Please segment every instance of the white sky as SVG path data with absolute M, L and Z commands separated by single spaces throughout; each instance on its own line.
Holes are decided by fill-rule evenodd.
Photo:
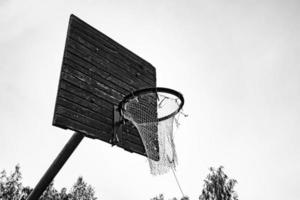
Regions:
M 225 171 L 229 176 L 238 180 L 237 191 L 242 200 L 264 199 L 280 200 L 284 199 L 295 200 L 299 198 L 300 168 L 300 56 L 300 21 L 300 2 L 287 0 L 277 1 L 221 1 L 176 1 L 172 0 L 152 1 L 133 0 L 129 1 L 31 1 L 1 0 L 0 5 L 0 116 L 1 123 L 0 142 L 0 169 L 12 170 L 16 163 L 20 163 L 25 185 L 34 186 L 73 133 L 51 126 L 69 15 L 73 13 L 153 64 L 157 68 L 158 85 L 177 89 L 183 93 L 186 100 L 185 111 L 190 116 L 181 121 L 181 127 L 176 133 L 176 141 L 179 163 L 177 173 L 185 193 L 193 199 L 197 199 L 201 191 L 204 179 L 210 166 L 225 165 Z M 87 182 L 94 186 L 98 197 L 105 200 L 126 199 L 136 200 L 149 199 L 162 192 L 169 198 L 181 195 L 171 174 L 158 177 L 150 176 L 146 159 L 99 141 L 85 138 L 55 179 L 55 185 L 58 189 L 64 186 L 71 187 L 79 175 L 83 176 Z

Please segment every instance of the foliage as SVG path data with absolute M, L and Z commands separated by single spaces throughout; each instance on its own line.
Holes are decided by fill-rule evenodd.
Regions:
M 15 170 L 11 175 L 7 176 L 6 172 L 4 169 L 1 173 L 0 178 L 0 199 L 7 200 L 19 200 L 21 196 L 22 188 L 21 177 L 22 179 L 19 165 L 18 164 L 15 168 Z
M 210 173 L 204 181 L 204 187 L 200 196 L 199 195 L 199 200 L 238 200 L 238 197 L 236 193 L 233 189 L 237 181 L 233 179 L 229 179 L 227 175 L 223 172 L 223 168 L 222 166 L 217 169 L 210 168 Z M 97 197 L 95 197 L 95 192 L 92 186 L 87 184 L 82 177 L 79 177 L 71 189 L 69 193 L 68 193 L 66 188 L 62 188 L 59 192 L 56 188 L 55 190 L 53 183 L 49 185 L 40 198 L 40 200 L 97 200 Z M 23 186 L 21 181 L 22 179 L 22 175 L 20 171 L 20 167 L 18 164 L 15 168 L 14 172 L 8 175 L 4 169 L 0 174 L 0 200 L 25 200 L 31 192 L 32 188 Z M 151 199 L 152 200 L 164 200 L 164 195 L 160 193 L 160 195 Z M 190 199 L 186 195 L 179 200 L 188 200 Z M 178 200 L 175 197 L 171 200 Z
M 39 200 L 96 200 L 95 193 L 94 189 L 84 181 L 82 177 L 79 177 L 76 182 L 71 189 L 71 193 L 68 193 L 66 188 L 62 188 L 60 192 L 54 188 L 54 184 L 52 183 L 49 185 L 42 195 Z M 28 197 L 32 190 L 32 188 L 23 186 L 21 180 L 22 178 L 19 165 L 17 165 L 14 172 L 8 175 L 4 169 L 0 174 L 0 200 L 24 200 Z
M 237 181 L 233 179 L 229 179 L 227 175 L 224 173 L 223 168 L 221 165 L 219 168 L 215 169 L 211 167 L 210 172 L 204 181 L 204 187 L 200 196 L 199 195 L 199 200 L 238 200 L 238 196 L 234 190 L 234 186 L 236 185 Z M 165 195 L 161 194 L 157 197 L 155 197 L 150 200 L 164 200 L 164 196 Z M 185 196 L 180 199 L 181 200 L 189 200 L 189 197 Z M 177 200 L 176 196 L 173 198 L 169 200 Z
M 165 195 L 161 194 L 157 197 L 152 198 L 149 200 L 164 200 L 164 196 Z M 189 197 L 185 196 L 180 199 L 181 200 L 189 200 Z M 175 197 L 172 198 L 172 199 L 169 200 L 177 200 L 177 198 Z
M 203 187 L 202 193 L 199 198 L 199 200 L 238 200 L 238 197 L 236 193 L 233 189 L 237 181 L 233 179 L 228 179 L 228 176 L 223 172 L 223 168 L 221 165 L 218 169 L 210 168 L 210 172 L 206 179 L 204 184 L 204 189 Z
M 21 191 L 21 196 L 20 200 L 26 200 L 26 199 L 32 191 L 33 189 L 28 186 L 27 187 L 23 187 Z
M 182 200 L 189 200 L 189 197 L 185 196 L 180 199 Z
M 74 185 L 71 190 L 70 195 L 70 200 L 96 200 L 94 189 L 89 185 L 88 186 L 86 182 L 84 182 L 82 177 L 79 177 Z
M 164 196 L 165 195 L 161 194 L 159 196 L 149 199 L 151 200 L 164 200 Z
M 50 184 L 43 193 L 41 197 L 40 196 L 40 200 L 60 200 L 60 196 L 58 192 L 54 187 L 53 182 L 51 183 Z

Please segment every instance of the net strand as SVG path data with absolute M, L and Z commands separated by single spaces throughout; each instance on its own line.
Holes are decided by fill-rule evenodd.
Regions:
M 181 186 L 177 177 L 174 169 L 172 168 L 171 168 L 175 179 L 178 187 L 179 187 L 180 191 L 182 195 L 183 198 L 185 196 Z

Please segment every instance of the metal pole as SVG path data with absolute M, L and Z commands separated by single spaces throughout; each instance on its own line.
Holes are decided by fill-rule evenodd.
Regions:
M 40 180 L 34 189 L 30 194 L 27 199 L 28 200 L 38 200 L 44 191 L 49 185 L 54 178 L 63 166 L 73 152 L 79 144 L 83 138 L 85 136 L 81 133 L 77 132 L 75 132 L 53 162 L 46 172 Z

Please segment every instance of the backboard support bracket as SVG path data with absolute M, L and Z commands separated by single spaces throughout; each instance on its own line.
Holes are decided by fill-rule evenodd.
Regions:
M 123 141 L 121 137 L 122 137 L 122 125 L 124 122 L 124 120 L 121 114 L 120 114 L 118 106 L 115 105 L 114 108 L 114 116 L 113 129 L 113 133 L 111 141 L 112 146 L 113 146 L 120 143 L 122 141 Z M 121 144 L 120 144 L 121 146 L 123 145 Z

